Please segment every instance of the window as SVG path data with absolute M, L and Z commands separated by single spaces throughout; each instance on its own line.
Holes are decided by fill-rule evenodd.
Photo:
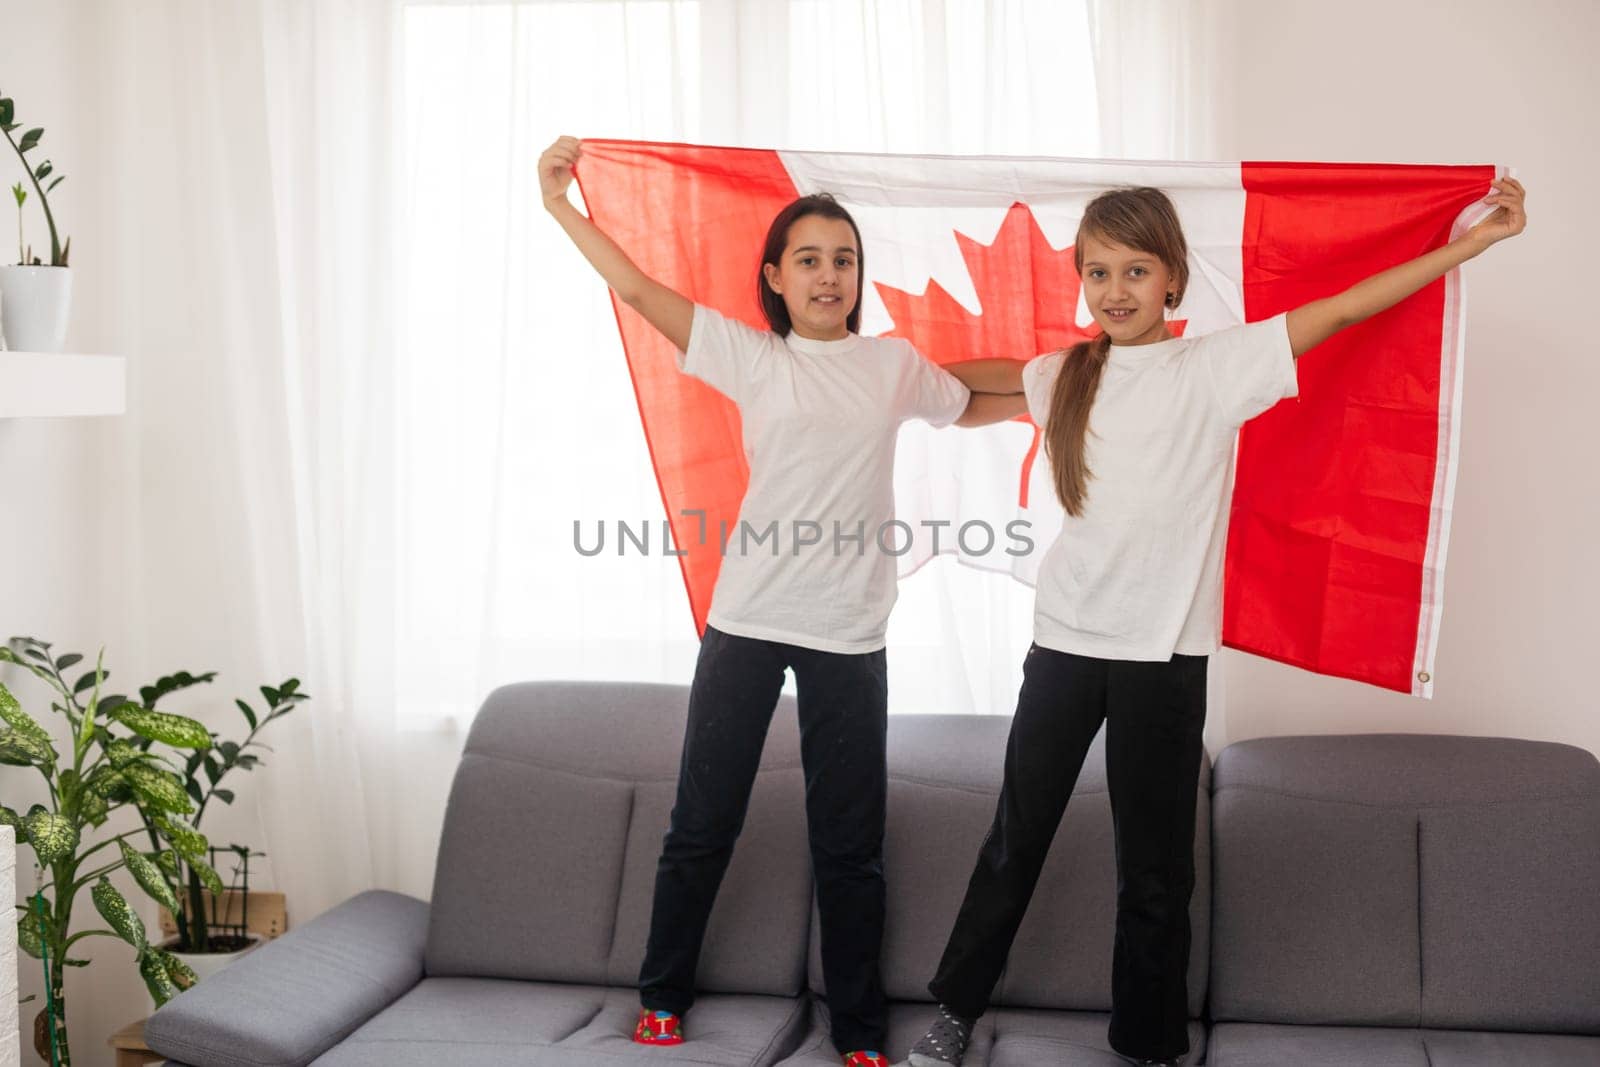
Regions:
M 539 204 L 535 160 L 557 134 L 881 152 L 1095 155 L 1098 145 L 1093 73 L 1084 5 L 1070 2 L 949 3 L 798 0 L 788 5 L 657 0 L 414 4 L 404 16 L 403 250 L 407 291 L 399 329 L 396 627 L 402 649 L 401 717 L 419 725 L 460 714 L 497 683 L 543 677 L 688 681 L 698 647 L 677 562 L 661 553 L 662 504 L 651 470 L 608 294 Z M 1030 589 L 940 560 L 904 583 L 891 630 L 891 694 L 898 710 L 1010 710 L 1031 610 Z M 617 521 L 650 525 L 650 554 L 617 555 Z M 574 521 L 590 546 L 604 521 L 607 550 L 587 559 L 574 549 Z

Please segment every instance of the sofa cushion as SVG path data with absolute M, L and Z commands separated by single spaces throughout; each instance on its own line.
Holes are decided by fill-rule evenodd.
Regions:
M 1586 795 L 1559 796 L 1545 786 L 1537 798 L 1425 810 L 1421 822 L 1423 1024 L 1441 1029 L 1536 1030 L 1600 1034 L 1600 784 L 1593 784 Z
M 1212 1014 L 1218 1021 L 1399 1026 L 1600 1033 L 1600 892 L 1600 762 L 1582 749 L 1540 742 L 1446 736 L 1360 735 L 1261 739 L 1234 744 L 1220 756 L 1213 780 L 1214 884 Z
M 1109 1013 L 997 1009 L 980 1018 L 964 1061 L 964 1067 L 1125 1067 L 1126 1062 L 1112 1053 L 1107 1042 Z M 911 1045 L 923 1035 L 933 1017 L 933 1007 L 925 1003 L 897 1003 L 889 1006 L 889 1046 L 882 1050 L 894 1062 L 904 1061 Z M 811 1029 L 795 1054 L 781 1061 L 779 1067 L 837 1067 L 838 1057 L 829 1039 L 827 1007 L 819 1003 L 814 1007 Z M 1190 1050 L 1184 1064 L 1200 1064 L 1206 1049 L 1204 1027 L 1197 1021 L 1189 1024 Z
M 305 1065 L 332 1047 L 412 987 L 423 977 L 422 955 L 430 908 L 425 902 L 381 889 L 364 892 L 269 942 L 169 1000 L 146 1021 L 143 1033 L 149 1047 L 162 1055 L 212 1067 L 257 1067 L 262 1064 Z
M 1097 1013 L 1002 1009 L 994 1013 L 994 1041 L 988 1067 L 1041 1067 L 1058 1064 L 1067 1067 L 1126 1067 L 1127 1061 L 1112 1051 L 1107 1039 L 1110 1013 Z M 1205 1027 L 1197 1020 L 1191 1020 L 1188 1025 L 1189 1051 L 1181 1063 L 1188 1065 L 1202 1063 L 1207 1045 Z
M 475 976 L 634 987 L 647 936 L 655 870 L 673 799 L 687 708 L 686 687 L 607 683 L 526 683 L 494 691 L 473 723 L 448 801 L 433 893 L 426 961 L 429 976 Z M 696 984 L 709 991 L 793 996 L 803 985 L 811 893 L 795 703 L 785 696 L 775 713 L 744 829 L 713 911 Z
M 639 1003 L 631 990 L 591 986 L 566 986 L 510 980 L 471 978 L 429 978 L 315 1062 L 313 1067 L 435 1067 L 443 1063 L 470 1063 L 477 1067 L 587 1067 L 594 1064 L 691 1064 L 766 1067 L 797 1044 L 806 1022 L 805 1000 L 778 997 L 707 995 L 698 1001 L 688 1023 L 690 1040 L 676 1047 L 645 1047 L 630 1041 Z
M 1504 1067 L 1515 1063 L 1544 1067 L 1589 1067 L 1600 1062 L 1600 1037 L 1510 1033 L 1343 1027 L 1290 1026 L 1240 1023 L 1219 1023 L 1211 1031 L 1207 1064 L 1216 1067 L 1282 1067 L 1286 1064 L 1314 1065 L 1318 1067 Z
M 1236 790 L 1213 794 L 1215 913 L 1213 917 L 1212 1008 L 1213 1018 L 1319 1024 L 1351 1021 L 1377 1025 L 1415 1026 L 1420 1016 L 1415 813 L 1353 804 L 1333 804 L 1280 794 L 1266 804 L 1260 795 Z
M 882 965 L 886 994 L 893 1000 L 923 1001 L 962 901 L 982 841 L 993 819 L 1000 788 L 1010 717 L 897 714 L 889 719 L 889 804 L 885 859 L 888 903 Z M 1109 1012 L 1116 881 L 1115 861 L 1102 732 L 1091 747 L 993 999 L 995 1005 Z M 1188 986 L 1190 1015 L 1199 1017 L 1206 993 L 1210 897 L 1208 762 L 1202 764 L 1197 805 L 1196 885 L 1190 908 L 1192 938 Z M 813 990 L 822 992 L 819 925 L 814 917 L 809 977 Z
M 838 1067 L 841 1058 L 831 1042 L 829 1014 L 824 1003 L 813 1001 L 811 1011 L 810 1026 L 797 1048 L 787 1057 L 779 1061 L 778 1067 Z M 888 1010 L 887 1028 L 888 1038 L 886 1048 L 878 1049 L 897 1065 L 906 1058 L 910 1045 L 924 1033 L 930 1021 L 931 1010 L 928 1004 L 892 1003 Z M 964 1067 L 988 1067 L 988 1052 L 992 1044 L 993 1030 L 991 1019 L 986 1018 L 979 1021 L 965 1059 Z

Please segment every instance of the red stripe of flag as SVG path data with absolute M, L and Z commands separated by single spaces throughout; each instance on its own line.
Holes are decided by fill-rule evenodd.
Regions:
M 1229 646 L 1317 671 L 1411 692 L 1423 601 L 1423 562 L 1429 538 L 1440 435 L 1440 405 L 1452 399 L 1440 389 L 1446 343 L 1444 278 L 1386 312 L 1346 330 L 1300 359 L 1298 401 L 1285 402 L 1247 425 L 1241 435 L 1226 561 L 1223 640 Z M 1495 175 L 1493 167 L 1248 163 L 1241 166 L 1247 197 L 1242 244 L 1246 319 L 1254 322 L 1336 292 L 1363 278 L 1447 243 L 1457 215 L 1484 194 Z
M 576 176 L 594 220 L 648 275 L 692 300 L 766 329 L 755 294 L 761 247 L 772 218 L 798 195 L 776 152 L 599 140 L 585 141 Z M 687 552 L 680 560 L 697 631 L 702 634 L 720 562 L 719 530 L 733 528 L 748 481 L 737 406 L 706 385 L 677 371 L 673 345 L 613 294 L 613 300 L 649 450 L 677 547 Z M 705 521 L 681 514 L 686 507 L 705 510 Z

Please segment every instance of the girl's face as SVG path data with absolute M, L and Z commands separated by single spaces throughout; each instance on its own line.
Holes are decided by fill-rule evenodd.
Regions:
M 783 298 L 795 333 L 811 340 L 840 340 L 848 335 L 846 321 L 859 296 L 859 253 L 853 228 L 845 220 L 809 215 L 796 219 L 789 229 L 784 250 L 777 265 L 767 264 L 762 269 L 768 285 Z
M 1083 258 L 1082 279 L 1084 298 L 1096 323 L 1117 345 L 1140 345 L 1166 340 L 1171 337 L 1164 318 L 1167 297 L 1173 286 L 1172 274 L 1155 254 L 1128 248 L 1090 233 L 1083 235 L 1079 243 Z

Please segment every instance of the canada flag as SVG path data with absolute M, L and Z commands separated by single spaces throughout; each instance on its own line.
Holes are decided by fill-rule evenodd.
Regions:
M 588 139 L 577 175 L 590 215 L 648 274 L 691 299 L 765 329 L 755 298 L 759 252 L 772 217 L 797 195 L 831 192 L 856 218 L 864 243 L 861 333 L 903 336 L 940 365 L 989 356 L 1027 359 L 1099 333 L 1080 297 L 1072 247 L 1082 209 L 1094 195 L 1113 186 L 1154 185 L 1166 191 L 1179 213 L 1190 248 L 1190 284 L 1173 329 L 1194 335 L 1267 318 L 1442 245 L 1481 217 L 1491 181 L 1506 171 L 1492 166 L 1120 162 L 1039 158 L 931 157 L 791 152 Z M 1312 670 L 1430 697 L 1459 436 L 1464 306 L 1460 277 L 1453 271 L 1401 304 L 1334 337 L 1299 360 L 1299 394 L 1244 426 L 1237 447 L 1226 559 L 1223 641 L 1231 647 Z M 1037 430 L 1026 417 L 994 427 L 938 431 L 914 422 L 902 428 L 896 464 L 896 516 L 912 527 L 944 531 L 938 550 L 1029 583 L 1062 522 Z M 735 523 L 748 478 L 735 405 L 677 369 L 670 344 L 629 307 L 614 301 L 651 457 L 678 547 L 696 628 L 703 631 L 721 554 L 702 530 Z M 953 533 L 971 522 L 999 532 L 1021 518 L 1034 548 L 1022 554 Z M 932 539 L 919 536 L 899 567 L 908 574 L 933 553 Z

